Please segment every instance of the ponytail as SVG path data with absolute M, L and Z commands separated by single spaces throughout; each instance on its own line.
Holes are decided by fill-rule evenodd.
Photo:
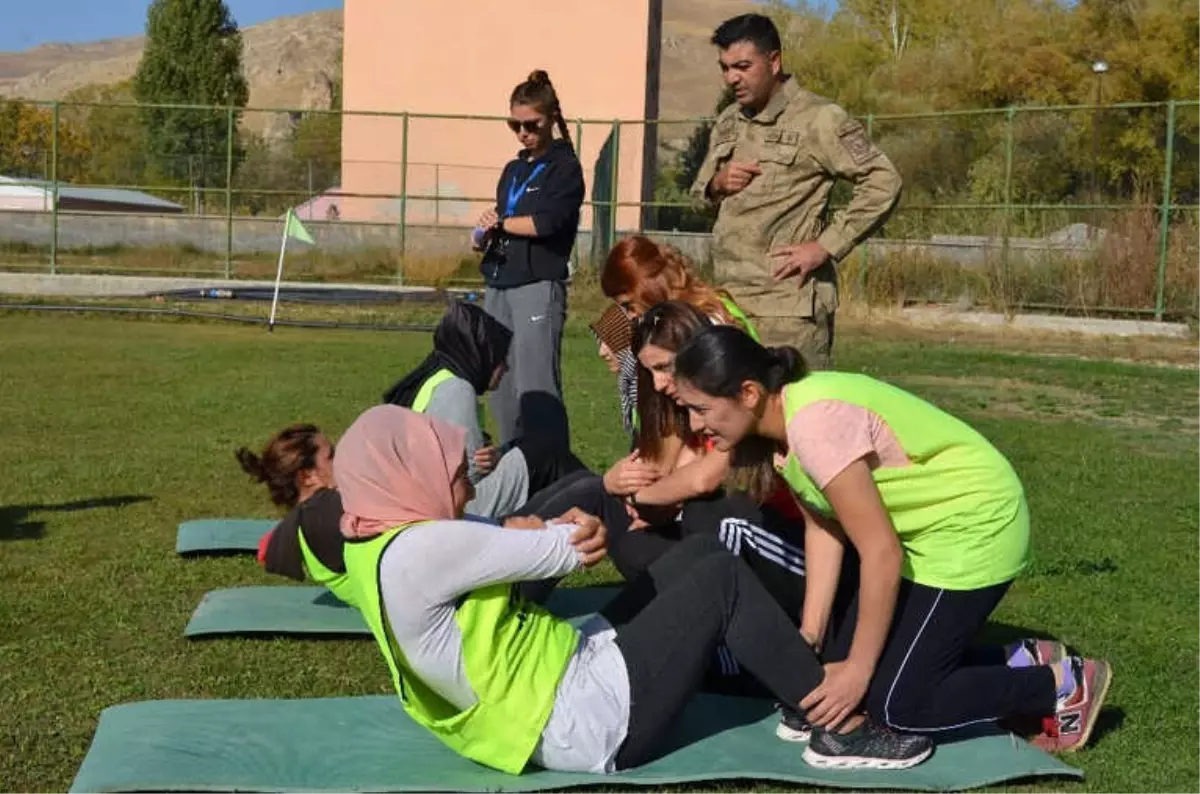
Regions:
M 809 373 L 800 351 L 792 346 L 765 347 L 768 364 L 762 383 L 767 391 L 771 393 L 777 393 L 786 385 L 800 379 Z
M 569 129 L 562 111 L 559 99 L 547 72 L 540 69 L 531 72 L 525 81 L 515 87 L 510 98 L 510 105 L 520 104 L 529 106 L 546 115 L 557 128 L 562 138 L 571 144 Z
M 253 453 L 247 447 L 241 447 L 235 451 L 235 456 L 243 470 L 257 482 L 264 482 L 267 478 L 264 472 L 262 459 Z

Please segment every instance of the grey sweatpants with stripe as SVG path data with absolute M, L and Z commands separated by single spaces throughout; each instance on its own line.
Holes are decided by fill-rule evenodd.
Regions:
M 498 424 L 501 444 L 520 437 L 540 436 L 564 447 L 569 444 L 569 429 L 561 385 L 561 343 L 566 311 L 566 285 L 557 281 L 541 281 L 519 287 L 503 289 L 488 288 L 483 309 L 514 332 L 508 359 L 509 370 L 490 400 L 491 410 Z

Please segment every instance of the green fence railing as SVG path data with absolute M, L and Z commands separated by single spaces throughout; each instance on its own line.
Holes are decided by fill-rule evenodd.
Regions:
M 429 123 L 479 125 L 479 135 L 502 135 L 503 116 L 230 108 L 179 104 L 153 107 L 176 114 L 180 131 L 177 140 L 149 135 L 138 120 L 145 107 L 130 103 L 0 101 L 30 122 L 6 128 L 13 112 L 0 116 L 0 267 L 10 270 L 195 273 L 253 278 L 268 229 L 288 207 L 329 198 L 332 205 L 372 207 L 368 212 L 309 219 L 333 245 L 313 253 L 310 277 L 421 281 L 414 264 L 420 257 L 467 259 L 462 235 L 452 229 L 469 225 L 470 212 L 495 200 L 489 187 L 462 193 L 454 176 L 475 169 L 468 182 L 487 182 L 487 167 L 459 162 L 416 162 L 412 152 L 428 147 Z M 1014 107 L 863 116 L 868 132 L 899 166 L 906 182 L 905 196 L 888 225 L 842 266 L 856 273 L 848 283 L 867 295 L 874 284 L 908 297 L 947 296 L 973 278 L 1005 306 L 1034 305 L 1151 315 L 1196 315 L 1196 237 L 1200 183 L 1200 101 L 1175 100 L 1166 102 Z M 703 261 L 710 219 L 682 195 L 695 164 L 685 152 L 698 149 L 711 119 L 574 119 L 570 124 L 591 190 L 584 203 L 590 217 L 574 255 L 576 266 L 605 253 L 621 234 L 641 229 L 666 236 Z M 138 191 L 177 203 L 178 211 L 169 218 L 127 203 L 115 190 Z M 656 166 L 638 184 L 627 179 L 629 156 L 642 163 L 641 139 L 658 140 Z M 1075 223 L 1117 241 L 1052 241 L 1048 227 Z M 382 151 L 377 161 L 362 159 L 363 128 Z M 342 151 L 346 124 L 358 124 L 356 151 Z M 1039 267 L 1044 284 L 1034 289 L 1020 281 Z M 361 259 L 370 250 L 370 266 L 343 266 L 339 257 Z M 354 173 L 373 173 L 366 190 L 355 187 Z M 835 207 L 847 198 L 844 186 L 834 193 Z M 121 211 L 96 215 L 107 204 Z M 29 196 L 43 190 L 43 206 Z M 416 177 L 432 168 L 433 180 Z M 432 205 L 432 221 L 421 212 Z

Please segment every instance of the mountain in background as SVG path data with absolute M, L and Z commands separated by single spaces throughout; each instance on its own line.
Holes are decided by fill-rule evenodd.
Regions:
M 342 42 L 342 11 L 332 10 L 278 18 L 244 29 L 244 70 L 250 86 L 250 108 L 327 109 L 332 104 Z M 721 88 L 713 50 L 707 41 L 714 27 L 723 19 L 753 9 L 751 0 L 664 0 L 660 113 L 661 118 L 685 118 L 711 114 Z M 81 88 L 122 82 L 133 77 L 143 46 L 143 36 L 103 40 L 81 44 L 46 44 L 25 51 L 0 53 L 0 96 L 45 100 L 62 99 Z M 247 113 L 243 121 L 248 128 L 270 136 L 274 131 L 287 129 L 287 119 L 278 114 Z M 669 146 L 690 133 L 691 125 L 670 125 L 662 130 L 663 143 Z

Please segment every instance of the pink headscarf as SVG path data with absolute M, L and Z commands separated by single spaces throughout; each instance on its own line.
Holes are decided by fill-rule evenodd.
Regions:
M 367 410 L 355 421 L 338 442 L 334 462 L 334 474 L 344 507 L 340 530 L 346 538 L 364 538 L 376 535 L 402 524 L 420 520 L 456 519 L 451 484 L 464 458 L 466 431 L 441 421 L 396 405 L 379 405 Z

